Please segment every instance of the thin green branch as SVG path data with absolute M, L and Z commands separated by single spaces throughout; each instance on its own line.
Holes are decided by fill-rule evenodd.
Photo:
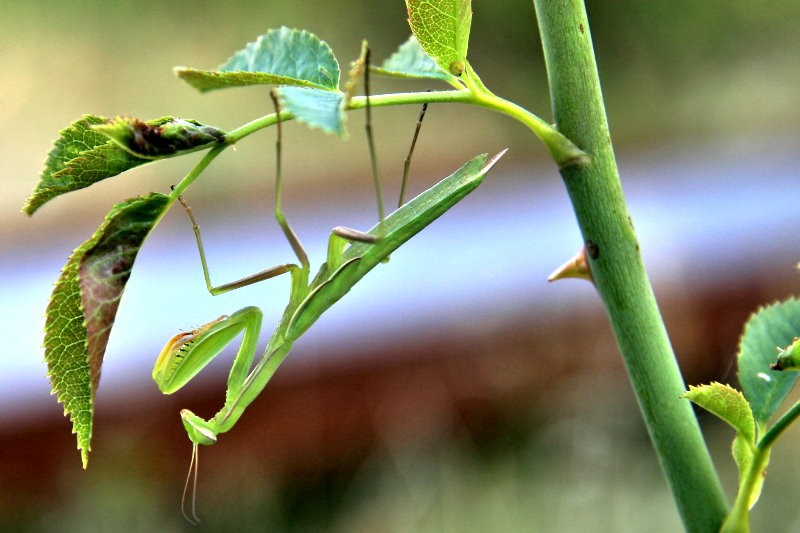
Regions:
M 473 94 L 467 90 L 450 90 L 448 91 L 440 91 L 399 93 L 370 96 L 370 107 L 379 107 L 426 103 L 473 103 Z M 227 143 L 232 144 L 257 131 L 273 125 L 278 121 L 274 113 L 258 118 L 233 130 L 226 135 Z M 352 97 L 346 110 L 353 110 L 365 108 L 367 103 L 365 96 Z M 280 117 L 282 121 L 287 121 L 295 118 L 291 112 L 283 110 Z
M 479 94 L 471 103 L 500 112 L 517 120 L 531 129 L 546 146 L 559 167 L 565 167 L 587 161 L 588 155 L 550 124 L 521 106 L 492 94 Z
M 769 429 L 759 441 L 758 448 L 771 448 L 775 441 L 800 415 L 800 401 L 798 401 L 777 420 L 775 424 L 769 428 Z
M 561 167 L 577 163 L 585 159 L 586 155 L 552 125 L 526 109 L 493 94 L 481 86 L 476 85 L 473 89 L 400 93 L 369 96 L 369 106 L 380 107 L 428 103 L 458 103 L 475 105 L 500 112 L 517 120 L 528 127 L 544 142 L 557 164 Z M 278 121 L 274 113 L 259 118 L 229 132 L 226 136 L 227 143 L 232 144 L 257 131 L 273 125 Z M 367 98 L 363 96 L 351 98 L 347 110 L 355 110 L 365 108 L 367 104 Z M 281 111 L 281 121 L 293 120 L 294 115 L 287 111 Z
M 178 185 L 174 186 L 171 194 L 170 195 L 171 203 L 174 203 L 178 198 L 210 164 L 213 160 L 225 150 L 231 143 L 218 144 L 208 151 L 203 157 L 179 183 Z

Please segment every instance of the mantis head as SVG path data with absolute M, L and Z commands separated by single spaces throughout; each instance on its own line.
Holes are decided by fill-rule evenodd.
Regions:
M 210 426 L 209 422 L 204 420 L 187 409 L 183 409 L 180 413 L 182 421 L 189 437 L 193 444 L 198 445 L 211 445 L 217 443 L 217 434 Z

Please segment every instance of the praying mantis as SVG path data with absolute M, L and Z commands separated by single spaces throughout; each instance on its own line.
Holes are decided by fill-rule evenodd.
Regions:
M 233 282 L 217 286 L 212 285 L 198 224 L 190 207 L 179 197 L 193 227 L 207 288 L 213 296 L 287 273 L 291 276 L 289 302 L 259 361 L 253 367 L 262 321 L 262 311 L 256 307 L 245 307 L 228 316 L 222 316 L 196 329 L 176 335 L 169 340 L 157 358 L 151 377 L 164 394 L 173 393 L 185 385 L 241 334 L 242 340 L 229 373 L 224 406 L 208 421 L 185 408 L 180 415 L 192 447 L 192 455 L 184 495 L 184 504 L 190 479 L 194 479 L 193 495 L 196 490 L 199 445 L 213 445 L 220 434 L 229 431 L 264 388 L 292 348 L 295 341 L 332 305 L 342 297 L 370 270 L 387 259 L 391 253 L 475 189 L 505 150 L 489 160 L 485 154 L 474 158 L 449 177 L 384 217 L 371 131 L 371 122 L 367 105 L 367 134 L 379 208 L 380 222 L 367 232 L 341 227 L 334 228 L 329 237 L 326 261 L 310 282 L 310 262 L 298 238 L 286 219 L 281 207 L 281 150 L 282 134 L 278 99 L 273 90 L 271 94 L 277 115 L 275 216 L 299 263 L 282 264 Z M 404 169 L 403 192 L 410 159 L 424 113 L 423 108 Z M 197 522 L 193 497 L 191 518 L 183 511 L 189 522 Z M 368 94 L 368 71 L 368 67 L 365 71 L 365 90 Z

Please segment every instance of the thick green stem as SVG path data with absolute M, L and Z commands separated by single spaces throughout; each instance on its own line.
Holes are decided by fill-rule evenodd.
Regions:
M 544 51 L 556 124 L 559 131 L 590 156 L 560 169 L 582 232 L 594 281 L 607 312 L 650 435 L 687 530 L 702 532 L 718 531 L 727 513 L 726 500 L 689 401 L 679 399 L 685 387 L 642 261 L 638 244 L 623 195 L 610 138 L 585 9 L 582 0 L 534 0 Z

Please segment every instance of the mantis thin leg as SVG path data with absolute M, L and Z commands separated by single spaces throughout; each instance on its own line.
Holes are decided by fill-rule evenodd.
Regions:
M 294 231 L 288 223 L 282 210 L 282 170 L 281 165 L 282 143 L 282 122 L 280 116 L 280 106 L 276 92 L 271 89 L 270 96 L 274 105 L 277 119 L 276 122 L 277 131 L 276 146 L 276 171 L 275 200 L 275 216 L 277 221 L 284 233 L 300 263 L 302 268 L 307 270 L 309 267 L 309 261 L 305 251 Z
M 409 173 L 411 160 L 425 114 L 427 109 L 428 104 L 427 102 L 423 104 L 414 133 L 409 150 L 404 162 L 404 167 L 401 188 L 398 203 L 398 208 L 402 206 L 405 202 L 404 200 L 406 191 L 407 180 Z
M 363 50 L 363 64 L 364 87 L 366 102 L 366 113 L 365 130 L 369 152 L 373 179 L 377 202 L 380 225 L 379 233 L 383 233 L 383 222 L 385 218 L 385 213 L 382 190 L 372 128 L 369 79 L 370 51 L 365 42 Z M 337 237 L 349 241 L 372 243 L 376 242 L 379 238 L 378 236 L 342 226 L 332 228 L 332 233 L 329 243 L 329 251 L 328 255 L 329 265 L 334 258 L 334 253 L 340 253 L 344 246 L 338 242 Z
M 235 281 L 216 286 L 212 286 L 207 260 L 205 254 L 199 225 L 196 220 L 192 210 L 180 195 L 178 199 L 188 216 L 192 224 L 199 252 L 206 285 L 209 292 L 213 295 L 217 295 L 284 274 L 299 268 L 293 264 L 282 264 L 245 277 Z M 310 265 L 307 255 L 296 234 L 289 224 L 282 210 L 282 168 L 281 164 L 282 144 L 282 126 L 280 118 L 280 109 L 276 94 L 272 90 L 270 94 L 273 101 L 277 117 L 276 162 L 276 182 L 275 217 L 277 221 L 299 261 L 302 269 L 307 271 Z
M 365 111 L 366 115 L 365 129 L 369 150 L 374 186 L 377 199 L 379 219 L 381 223 L 381 229 L 385 218 L 385 214 L 381 183 L 379 172 L 372 128 L 370 97 L 370 79 L 369 75 L 370 69 L 370 49 L 366 46 L 364 57 L 365 63 L 363 72 L 364 78 L 364 89 L 366 101 Z
M 198 525 L 200 521 L 196 513 L 196 502 L 197 486 L 199 462 L 199 457 L 198 444 L 193 442 L 192 453 L 189 468 L 186 479 L 181 502 L 181 511 L 185 519 L 192 525 Z M 191 502 L 191 517 L 186 511 L 186 499 L 190 484 L 190 479 L 192 485 L 191 489 L 192 493 Z
M 178 199 L 188 216 L 192 224 L 199 252 L 206 285 L 209 292 L 213 295 L 217 295 L 268 279 L 278 276 L 297 268 L 296 265 L 290 264 L 279 265 L 245 277 L 238 280 L 217 286 L 213 286 L 210 278 L 210 275 L 199 226 L 190 207 L 180 195 Z

